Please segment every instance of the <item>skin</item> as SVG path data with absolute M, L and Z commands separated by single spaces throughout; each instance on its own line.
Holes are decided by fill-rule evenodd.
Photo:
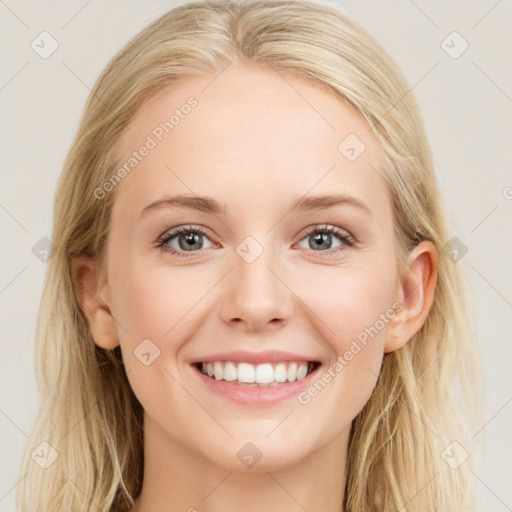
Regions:
M 142 145 L 152 130 L 192 95 L 199 103 L 117 187 L 108 242 L 106 278 L 98 279 L 97 261 L 81 258 L 73 263 L 80 303 L 96 343 L 107 350 L 120 344 L 129 381 L 144 410 L 145 476 L 134 512 L 198 510 L 203 511 L 342 511 L 346 456 L 351 422 L 371 396 L 384 354 L 401 348 L 424 323 L 433 300 L 437 254 L 432 242 L 422 242 L 410 252 L 405 275 L 398 276 L 390 193 L 382 177 L 374 170 L 382 167 L 383 152 L 361 115 L 337 96 L 309 80 L 244 63 L 213 75 L 189 78 L 158 94 L 141 110 L 124 134 L 119 147 L 122 162 Z M 306 405 L 299 403 L 296 396 L 270 406 L 241 406 L 208 391 L 189 364 L 204 355 L 233 350 L 283 350 L 311 356 L 327 370 L 365 327 L 371 326 L 396 301 L 403 307 L 324 389 Z M 191 224 L 207 230 L 190 257 L 177 257 L 155 246 L 155 239 L 171 228 Z M 141 210 L 154 201 L 177 194 L 207 196 L 225 204 L 226 213 L 217 215 L 174 206 L 162 206 L 140 215 Z M 367 203 L 371 214 L 347 204 L 311 211 L 290 211 L 291 202 L 305 194 L 315 195 L 347 193 Z M 320 249 L 306 231 L 324 224 L 340 227 L 357 239 L 353 246 L 346 245 L 333 234 L 331 249 Z M 341 141 L 351 132 L 364 142 L 366 150 L 352 163 L 337 149 Z M 160 349 L 160 354 L 148 367 L 135 357 L 133 351 L 147 337 Z M 235 250 L 248 235 L 263 247 L 263 254 L 249 264 Z M 243 466 L 236 453 L 250 441 L 263 455 L 251 469 Z M 178 236 L 169 244 L 180 251 Z

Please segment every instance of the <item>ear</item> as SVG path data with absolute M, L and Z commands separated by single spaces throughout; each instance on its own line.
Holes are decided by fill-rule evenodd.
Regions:
M 110 292 L 108 282 L 100 282 L 100 277 L 97 263 L 93 258 L 85 257 L 79 257 L 72 260 L 72 271 L 75 293 L 79 305 L 87 320 L 91 334 L 95 343 L 99 346 L 105 349 L 114 349 L 119 343 L 115 322 L 110 309 Z
M 388 330 L 384 349 L 385 353 L 391 352 L 404 346 L 422 326 L 426 320 L 434 299 L 434 295 L 437 278 L 437 272 L 438 254 L 435 246 L 431 241 L 425 240 L 414 247 L 408 257 L 404 275 L 399 277 L 397 285 L 397 301 L 402 305 L 402 309 L 398 312 L 388 326 Z

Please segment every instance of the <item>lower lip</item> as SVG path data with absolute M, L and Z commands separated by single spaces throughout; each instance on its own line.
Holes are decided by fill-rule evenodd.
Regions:
M 210 390 L 231 400 L 239 404 L 252 405 L 268 405 L 276 403 L 294 396 L 298 394 L 308 387 L 321 366 L 320 366 L 306 376 L 304 379 L 293 382 L 280 383 L 276 386 L 263 386 L 265 387 L 241 385 L 222 380 L 216 380 L 204 374 L 197 367 L 192 366 L 193 370 Z

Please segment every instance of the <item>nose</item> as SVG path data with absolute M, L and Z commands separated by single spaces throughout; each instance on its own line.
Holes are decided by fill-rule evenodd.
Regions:
M 293 314 L 293 294 L 286 282 L 285 273 L 270 249 L 266 249 L 255 261 L 249 262 L 234 251 L 232 263 L 234 267 L 229 274 L 220 301 L 220 314 L 223 321 L 233 324 L 238 324 L 240 329 L 247 331 L 256 331 L 271 328 L 279 328 L 286 324 Z

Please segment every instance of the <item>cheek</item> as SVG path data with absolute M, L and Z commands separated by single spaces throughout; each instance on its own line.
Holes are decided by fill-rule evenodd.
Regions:
M 356 266 L 336 269 L 330 268 L 328 272 L 317 272 L 313 281 L 315 286 L 311 286 L 312 278 L 294 281 L 300 284 L 301 290 L 297 293 L 314 314 L 309 317 L 337 354 L 341 354 L 350 348 L 352 340 L 357 339 L 364 343 L 366 332 L 368 339 L 374 340 L 373 346 L 382 344 L 387 324 L 391 318 L 389 314 L 393 301 L 395 274 L 376 265 Z
M 326 367 L 303 397 L 302 403 L 311 405 L 319 419 L 331 414 L 338 418 L 341 410 L 345 419 L 353 419 L 369 398 L 374 388 L 382 361 L 387 327 L 396 312 L 392 309 L 395 273 L 376 263 L 357 268 L 339 268 L 337 272 L 325 273 L 324 279 L 319 273 L 315 278 L 314 292 L 310 287 L 301 289 L 305 302 L 315 314 L 309 317 L 325 342 L 330 354 Z M 324 408 L 326 402 L 339 405 L 329 412 Z
M 144 261 L 126 259 L 121 264 L 112 269 L 111 276 L 113 314 L 118 322 L 118 333 L 126 371 L 133 389 L 145 409 L 159 411 L 158 394 L 150 390 L 166 390 L 167 398 L 178 401 L 182 399 L 183 391 L 171 375 L 179 375 L 179 351 L 200 327 L 198 323 L 204 318 L 204 307 L 208 302 L 205 293 L 211 289 L 217 278 L 210 275 L 211 271 L 199 269 L 147 265 Z
M 172 270 L 146 266 L 142 263 L 126 261 L 111 273 L 113 313 L 118 321 L 118 333 L 127 376 L 132 389 L 145 410 L 165 424 L 173 424 L 172 409 L 162 404 L 173 404 L 173 409 L 185 410 L 191 406 L 179 383 L 180 377 L 176 372 L 176 360 L 179 349 L 187 340 L 191 333 L 190 321 L 193 317 L 194 305 L 200 300 L 202 288 L 194 280 L 186 279 L 191 275 L 176 269 Z M 195 290 L 186 284 L 195 283 Z
M 125 326 L 129 335 L 121 329 L 119 333 L 125 343 L 136 344 L 146 338 L 150 338 L 163 349 L 170 339 L 176 338 L 176 333 L 187 321 L 187 315 L 200 300 L 207 286 L 203 284 L 200 277 L 192 272 L 177 268 L 171 268 L 151 267 L 143 264 L 129 263 L 119 267 L 112 278 L 112 287 L 115 291 L 112 296 L 116 314 L 121 324 Z

